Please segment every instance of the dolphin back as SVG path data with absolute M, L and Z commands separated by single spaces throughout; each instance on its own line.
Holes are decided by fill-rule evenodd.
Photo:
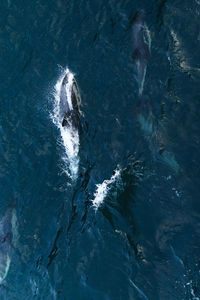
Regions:
M 9 208 L 6 213 L 2 218 L 0 221 L 0 248 L 6 244 L 9 243 L 11 243 L 12 239 L 12 225 L 11 220 L 12 222 L 13 209 Z
M 63 80 L 62 83 L 60 91 L 60 104 L 59 102 L 60 108 L 60 118 L 63 119 L 65 115 L 69 110 L 69 105 L 67 99 L 67 92 L 66 88 L 67 88 L 68 79 L 67 75 L 66 75 Z
M 68 80 L 68 74 L 66 74 L 64 78 L 61 86 L 60 97 L 60 114 L 62 126 L 71 126 L 76 129 L 78 129 L 80 124 L 80 115 L 79 106 L 81 102 L 80 94 L 79 93 L 77 84 L 75 79 L 74 76 L 71 84 Z

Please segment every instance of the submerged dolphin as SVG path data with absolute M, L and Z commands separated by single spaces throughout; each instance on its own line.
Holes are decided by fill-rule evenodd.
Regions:
M 10 267 L 11 259 L 11 255 L 13 247 L 15 247 L 15 243 L 17 238 L 17 219 L 16 212 L 15 208 L 8 208 L 8 209 L 5 214 L 0 220 L 0 285 L 6 277 L 8 273 Z
M 78 129 L 80 124 L 80 115 L 79 106 L 81 101 L 76 81 L 71 73 L 67 73 L 63 79 L 61 86 L 60 93 L 60 117 L 62 125 L 63 126 L 70 126 L 74 128 L 74 129 Z
M 166 135 L 165 130 L 162 123 L 157 120 L 153 114 L 152 109 L 150 105 L 150 103 L 144 103 L 142 111 L 140 108 L 137 118 L 140 125 L 140 128 L 144 136 L 144 137 L 148 144 L 150 150 L 153 156 L 153 158 L 165 164 L 166 165 L 177 174 L 180 170 L 180 167 L 176 159 L 174 154 L 166 149 L 167 145 Z
M 135 76 L 138 83 L 139 93 L 140 97 L 142 95 L 145 78 L 146 72 L 147 63 L 150 56 L 150 51 L 151 41 L 149 32 L 147 27 L 145 23 L 145 15 L 143 11 L 137 12 L 133 20 L 132 33 L 132 38 L 133 50 L 132 57 L 134 61 L 135 65 Z

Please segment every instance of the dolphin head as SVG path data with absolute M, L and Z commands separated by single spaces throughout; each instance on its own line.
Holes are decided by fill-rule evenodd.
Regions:
M 141 23 L 141 21 L 144 22 L 145 20 L 145 12 L 143 9 L 139 11 L 136 13 L 136 20 L 140 21 Z
M 133 17 L 131 23 L 133 25 L 139 24 L 143 25 L 145 21 L 145 14 L 144 10 L 139 10 L 141 11 L 137 11 Z

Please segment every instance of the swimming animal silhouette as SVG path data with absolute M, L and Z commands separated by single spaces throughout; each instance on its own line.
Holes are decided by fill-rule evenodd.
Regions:
M 71 84 L 69 76 L 73 74 L 67 73 L 63 79 L 61 86 L 60 93 L 60 115 L 62 126 L 70 126 L 74 128 L 74 129 L 78 129 L 80 125 L 80 115 L 79 106 L 81 101 L 80 96 L 75 78 L 73 76 Z
M 10 267 L 12 256 L 12 251 L 15 247 L 15 243 L 17 238 L 17 222 L 16 209 L 12 207 L 9 207 L 3 217 L 0 220 L 0 284 L 3 282 L 7 275 Z
M 150 34 L 145 22 L 145 15 L 144 11 L 141 11 L 136 13 L 135 17 L 133 19 L 132 24 L 132 56 L 135 66 L 135 76 L 137 83 L 138 81 L 139 96 L 141 96 L 143 92 L 143 90 L 145 79 L 146 73 L 147 63 L 150 57 L 150 53 L 151 41 Z

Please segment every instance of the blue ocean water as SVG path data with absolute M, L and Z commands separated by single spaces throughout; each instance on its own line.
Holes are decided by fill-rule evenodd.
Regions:
M 172 299 L 200 299 L 200 259 L 199 148 L 200 141 L 199 134 L 200 123 L 199 116 L 199 81 L 200 77 L 199 52 L 200 45 L 199 24 L 200 0 L 182 1 L 158 0 L 142 1 L 118 0 L 98 1 L 94 0 L 76 1 L 57 0 L 42 1 L 2 0 L 0 8 L 0 168 L 1 201 L 0 206 L 0 299 L 68 299 L 83 300 Z M 74 178 L 70 177 L 69 158 L 60 130 L 54 121 L 57 91 L 56 87 L 67 67 L 77 82 L 81 97 L 81 127 L 78 146 L 78 170 Z M 146 22 L 151 38 L 151 55 L 148 62 L 143 90 L 144 102 L 138 96 L 138 86 L 133 74 L 134 64 L 132 59 L 131 30 L 133 15 L 142 8 L 145 12 Z M 3 236 L 5 225 L 8 230 Z

